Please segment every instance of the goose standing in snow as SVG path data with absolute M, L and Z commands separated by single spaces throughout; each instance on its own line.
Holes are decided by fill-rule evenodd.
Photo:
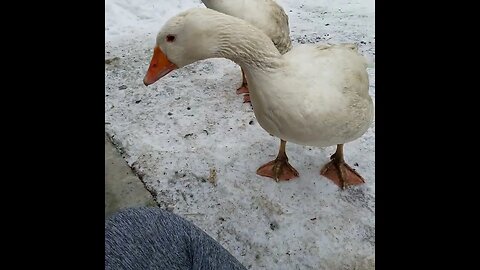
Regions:
M 374 109 L 372 100 L 368 93 L 369 85 L 366 61 L 357 51 L 356 46 L 351 44 L 328 45 L 308 44 L 297 46 L 284 55 L 279 52 L 270 38 L 262 31 L 243 20 L 210 9 L 194 8 L 180 13 L 168 20 L 157 35 L 156 44 L 151 62 L 144 80 L 145 85 L 150 85 L 176 68 L 180 68 L 203 59 L 220 57 L 230 59 L 242 67 L 249 84 L 251 100 L 256 118 L 260 126 L 268 132 L 280 139 L 280 149 L 276 159 L 263 165 L 257 170 L 257 174 L 279 180 L 288 180 L 298 176 L 298 172 L 289 164 L 285 149 L 287 141 L 302 145 L 324 147 L 337 145 L 337 149 L 320 173 L 341 187 L 364 183 L 363 178 L 344 162 L 343 145 L 358 138 L 366 132 L 373 120 Z

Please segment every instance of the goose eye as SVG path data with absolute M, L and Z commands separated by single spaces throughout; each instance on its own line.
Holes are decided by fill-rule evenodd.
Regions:
M 166 41 L 169 42 L 173 42 L 175 40 L 175 36 L 173 35 L 167 35 L 166 37 Z

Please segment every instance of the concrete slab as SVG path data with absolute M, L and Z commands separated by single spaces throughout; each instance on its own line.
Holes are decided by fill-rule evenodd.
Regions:
M 150 193 L 146 189 L 140 179 L 135 174 L 127 164 L 118 151 L 105 134 L 105 217 L 109 216 L 118 210 L 129 207 L 142 206 L 156 206 L 156 204 Z

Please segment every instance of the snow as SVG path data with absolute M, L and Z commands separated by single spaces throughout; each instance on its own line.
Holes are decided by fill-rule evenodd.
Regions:
M 254 174 L 259 166 L 275 158 L 280 140 L 271 136 L 257 124 L 250 105 L 242 103 L 242 97 L 235 94 L 235 90 L 241 83 L 241 69 L 231 61 L 223 59 L 208 59 L 174 71 L 151 86 L 145 87 L 142 80 L 148 67 L 156 34 L 165 21 L 179 12 L 192 7 L 202 7 L 200 0 L 163 1 L 159 0 L 105 0 L 105 130 L 118 146 L 129 164 L 141 175 L 146 187 L 154 193 L 159 204 L 193 222 L 218 241 L 244 265 L 252 269 L 375 269 L 375 122 L 362 138 L 345 145 L 345 160 L 366 179 L 367 184 L 342 191 L 330 181 L 319 174 L 321 167 L 329 161 L 329 156 L 335 151 L 335 147 L 319 148 L 286 143 L 290 163 L 300 172 L 300 178 L 280 183 Z M 375 54 L 374 1 L 278 0 L 290 18 L 291 36 L 294 43 L 355 42 L 370 62 L 370 93 L 375 101 Z

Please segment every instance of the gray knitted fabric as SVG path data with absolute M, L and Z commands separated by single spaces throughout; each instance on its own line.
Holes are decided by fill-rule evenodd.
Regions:
M 229 253 L 222 246 L 200 229 L 190 222 L 174 214 L 156 207 L 149 208 L 143 207 L 122 210 L 107 219 L 105 223 L 105 269 L 154 269 L 177 270 L 208 270 L 212 269 L 229 270 L 246 269 Z

